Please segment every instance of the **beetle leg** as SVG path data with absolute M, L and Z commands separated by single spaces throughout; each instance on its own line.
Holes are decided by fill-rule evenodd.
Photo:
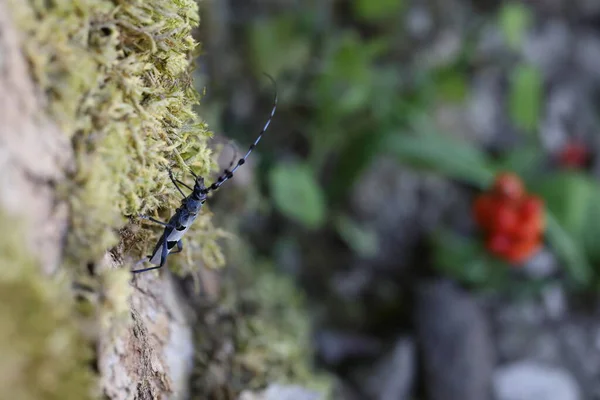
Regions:
M 175 228 L 173 226 L 167 223 L 160 221 L 149 216 L 143 215 L 139 215 L 140 218 L 145 219 L 150 221 L 161 225 L 165 227 L 171 228 Z

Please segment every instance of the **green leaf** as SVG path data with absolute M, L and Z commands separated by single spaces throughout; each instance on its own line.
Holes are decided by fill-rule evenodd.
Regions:
M 458 69 L 454 64 L 449 67 L 440 69 L 435 73 L 434 77 L 436 88 L 436 92 L 441 100 L 453 103 L 457 103 L 461 102 L 466 98 L 468 91 L 467 79 L 464 73 Z
M 341 215 L 336 218 L 335 223 L 336 228 L 339 234 L 352 250 L 362 257 L 372 257 L 377 254 L 379 247 L 378 238 L 376 232 L 371 229 L 367 229 L 345 215 Z
M 466 181 L 476 185 L 484 187 L 492 181 L 493 173 L 489 161 L 481 151 L 466 141 L 444 134 L 434 133 L 426 123 L 417 123 L 415 126 L 416 134 L 399 133 L 386 138 L 384 149 L 398 158 L 401 162 L 405 162 L 417 167 L 429 169 L 455 179 Z
M 543 179 L 539 180 L 531 185 L 532 190 L 540 194 L 544 200 L 548 209 L 555 215 L 557 220 L 566 230 L 571 235 L 576 239 L 580 241 L 584 233 L 591 208 L 595 207 L 600 201 L 600 194 L 596 183 L 585 175 L 575 172 L 562 172 L 564 173 L 555 174 Z
M 325 201 L 321 188 L 314 177 L 314 173 L 311 168 L 306 165 L 297 163 L 299 164 L 282 164 L 278 165 L 271 170 L 269 178 L 273 198 L 276 206 L 282 214 L 302 224 L 310 229 L 315 229 L 321 227 L 325 221 L 326 209 Z
M 397 16 L 398 12 L 402 10 L 404 6 L 404 0 L 356 0 L 352 2 L 354 9 L 354 11 L 357 15 L 365 20 L 372 21 Z
M 297 70 L 308 63 L 310 56 L 310 44 L 304 37 L 299 27 L 299 21 L 298 16 L 292 15 L 290 16 L 284 16 L 274 19 L 266 21 L 262 20 L 254 26 L 249 35 L 250 49 L 253 55 L 251 58 L 254 63 L 255 70 L 261 72 L 268 71 L 271 75 L 276 76 L 281 75 L 284 70 Z
M 580 244 L 577 243 L 559 223 L 550 212 L 546 212 L 546 218 L 547 228 L 546 235 L 553 248 L 558 254 L 560 258 L 565 264 L 568 274 L 575 284 L 581 287 L 590 286 L 591 282 L 592 271 L 583 251 Z
M 531 12 L 528 7 L 520 3 L 507 3 L 500 10 L 498 21 L 503 33 L 506 43 L 514 50 L 518 50 L 521 46 L 526 33 L 530 26 L 531 26 L 532 18 Z
M 536 131 L 541 111 L 543 91 L 543 85 L 541 73 L 536 67 L 524 64 L 516 67 L 512 72 L 510 83 L 509 102 L 508 106 L 511 118 L 514 124 L 519 128 L 531 133 Z
M 337 164 L 333 173 L 333 178 L 331 183 L 327 188 L 328 198 L 335 202 L 343 201 L 349 189 L 375 156 L 381 151 L 383 141 L 386 135 L 382 133 L 369 131 L 349 138 L 341 144 L 340 155 Z
M 582 239 L 582 244 L 590 261 L 595 265 L 600 265 L 600 203 L 596 197 L 596 202 L 592 203 L 586 217 L 586 221 L 584 233 Z
M 578 172 L 563 172 L 535 182 L 531 186 L 532 190 L 537 193 L 544 199 L 547 210 L 547 236 L 554 248 L 565 262 L 568 273 L 577 284 L 583 285 L 588 284 L 591 277 L 591 270 L 588 264 L 589 259 L 600 260 L 600 188 L 596 182 L 585 175 Z
M 442 272 L 463 283 L 473 285 L 480 287 L 496 288 L 504 285 L 508 277 L 510 267 L 506 264 L 489 256 L 480 243 L 472 239 L 462 237 L 448 231 L 440 230 L 434 234 L 433 239 L 434 248 L 433 250 L 435 267 Z
M 315 95 L 319 104 L 327 106 L 323 113 L 328 114 L 332 112 L 345 116 L 368 106 L 374 90 L 374 78 L 377 74 L 373 64 L 376 58 L 387 50 L 389 45 L 385 40 L 381 39 L 364 40 L 354 32 L 345 32 L 340 37 L 331 41 L 327 47 L 328 54 L 323 64 L 323 71 L 316 80 Z
M 511 171 L 520 176 L 523 180 L 528 181 L 538 176 L 540 169 L 547 157 L 539 146 L 523 146 L 516 149 L 512 149 L 508 154 L 495 164 L 498 171 Z

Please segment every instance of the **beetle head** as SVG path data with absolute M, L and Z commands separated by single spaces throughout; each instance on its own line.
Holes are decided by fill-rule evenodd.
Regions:
M 193 192 L 193 196 L 196 200 L 201 201 L 202 201 L 206 200 L 208 191 L 206 187 L 204 182 L 204 178 L 200 176 L 196 176 Z

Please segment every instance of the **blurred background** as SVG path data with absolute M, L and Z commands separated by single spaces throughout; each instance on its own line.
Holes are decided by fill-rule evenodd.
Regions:
M 600 198 L 599 121 L 600 75 L 600 2 L 593 0 L 502 1 L 498 0 L 208 0 L 201 2 L 203 20 L 198 37 L 204 47 L 197 61 L 197 88 L 205 93 L 199 111 L 222 142 L 232 139 L 242 154 L 260 131 L 272 107 L 274 89 L 263 71 L 276 79 L 279 104 L 272 124 L 246 165 L 211 205 L 217 223 L 238 237 L 228 242 L 227 262 L 252 278 L 255 270 L 264 269 L 289 278 L 300 291 L 307 314 L 290 318 L 308 318 L 314 370 L 335 377 L 335 399 L 561 399 L 600 399 Z M 267 293 L 285 316 L 289 303 L 285 287 Z M 231 145 L 223 153 L 224 168 L 232 157 Z

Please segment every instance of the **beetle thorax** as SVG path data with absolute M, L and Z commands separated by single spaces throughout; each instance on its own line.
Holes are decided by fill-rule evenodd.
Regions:
M 185 204 L 185 210 L 191 214 L 195 214 L 199 212 L 202 206 L 203 202 L 189 197 Z

